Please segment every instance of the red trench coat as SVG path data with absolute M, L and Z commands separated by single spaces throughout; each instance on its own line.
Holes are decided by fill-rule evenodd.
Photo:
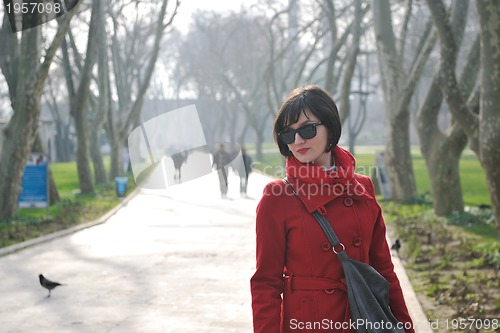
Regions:
M 370 264 L 390 282 L 390 304 L 394 314 L 400 322 L 411 323 L 400 285 L 393 269 L 390 250 L 386 240 L 386 228 L 382 215 L 381 209 L 376 200 L 372 181 L 369 177 L 353 174 L 351 180 L 362 185 L 364 192 L 362 196 L 354 196 L 344 193 L 339 195 L 323 194 L 308 197 L 301 196 L 306 202 L 306 206 L 294 196 L 283 180 L 276 180 L 267 185 L 257 209 L 256 228 L 257 237 L 256 256 L 257 260 L 256 271 L 251 280 L 254 333 L 323 332 L 355 332 L 348 326 L 350 318 L 341 264 L 318 223 L 309 212 L 318 209 L 329 220 L 350 257 Z M 341 148 L 334 151 L 335 161 L 344 161 L 351 159 L 354 168 L 354 159 L 351 154 Z M 290 177 L 287 165 L 287 176 L 296 189 L 307 184 L 300 178 Z M 405 332 L 414 332 L 411 328 Z

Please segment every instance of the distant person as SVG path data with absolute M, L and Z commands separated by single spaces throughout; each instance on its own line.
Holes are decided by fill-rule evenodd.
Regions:
M 243 147 L 241 150 L 242 158 L 242 162 L 240 166 L 239 164 L 238 172 L 240 179 L 240 193 L 242 197 L 246 197 L 247 195 L 247 191 L 248 179 L 250 174 L 252 170 L 252 159 L 247 153 L 246 149 Z
M 181 183 L 181 168 L 183 164 L 187 159 L 187 153 L 185 152 L 180 152 L 173 154 L 171 157 L 173 161 L 175 170 L 174 179 L 177 183 Z
M 219 179 L 221 195 L 222 198 L 227 198 L 228 184 L 228 176 L 227 172 L 226 167 L 230 161 L 229 154 L 226 152 L 223 143 L 219 147 L 218 151 L 214 154 L 214 158 L 212 167 L 217 169 Z
M 35 164 L 37 165 L 41 165 L 44 164 L 45 160 L 43 155 L 39 155 L 36 160 Z

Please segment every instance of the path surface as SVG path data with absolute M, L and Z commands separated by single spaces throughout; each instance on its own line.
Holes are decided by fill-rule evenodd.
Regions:
M 255 234 L 254 227 L 255 209 L 264 186 L 270 179 L 258 174 L 251 174 L 248 199 L 239 198 L 238 178 L 230 178 L 229 200 L 221 199 L 218 190 L 218 181 L 216 173 L 202 178 L 164 190 L 140 190 L 112 216 L 105 223 L 23 249 L 0 257 L 0 331 L 29 333 L 88 332 L 104 333 L 111 332 L 180 333 L 203 332 L 252 332 L 249 280 L 255 268 Z M 399 261 L 395 261 L 415 321 L 426 321 Z M 53 290 L 50 299 L 38 282 L 40 272 L 50 279 L 66 284 Z

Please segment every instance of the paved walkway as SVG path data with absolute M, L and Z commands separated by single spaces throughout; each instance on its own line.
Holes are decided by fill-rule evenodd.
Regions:
M 140 190 L 104 223 L 40 243 L 32 242 L 24 249 L 14 248 L 2 250 L 0 260 L 0 327 L 2 332 L 50 333 L 67 332 L 143 332 L 147 333 L 192 332 L 252 332 L 249 280 L 255 268 L 255 240 L 254 223 L 255 209 L 263 187 L 270 179 L 258 174 L 251 174 L 249 189 L 250 199 L 239 199 L 238 178 L 230 178 L 229 200 L 222 200 L 218 191 L 218 181 L 216 173 L 202 178 L 164 190 Z M 426 322 L 400 262 L 395 262 L 414 320 L 420 322 Z M 47 291 L 39 285 L 38 276 L 40 272 L 50 279 L 66 284 L 53 290 L 51 298 L 47 298 Z

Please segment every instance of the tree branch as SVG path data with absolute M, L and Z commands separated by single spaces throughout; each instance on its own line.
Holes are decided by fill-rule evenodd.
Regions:
M 427 0 L 428 5 L 434 20 L 435 25 L 437 29 L 441 47 L 440 54 L 441 54 L 440 65 L 442 69 L 440 77 L 440 86 L 453 116 L 466 133 L 471 143 L 471 148 L 476 150 L 477 146 L 473 143 L 478 139 L 478 132 L 479 120 L 477 116 L 470 111 L 462 95 L 456 78 L 455 69 L 457 60 L 458 46 L 454 36 L 446 9 L 442 0 Z

